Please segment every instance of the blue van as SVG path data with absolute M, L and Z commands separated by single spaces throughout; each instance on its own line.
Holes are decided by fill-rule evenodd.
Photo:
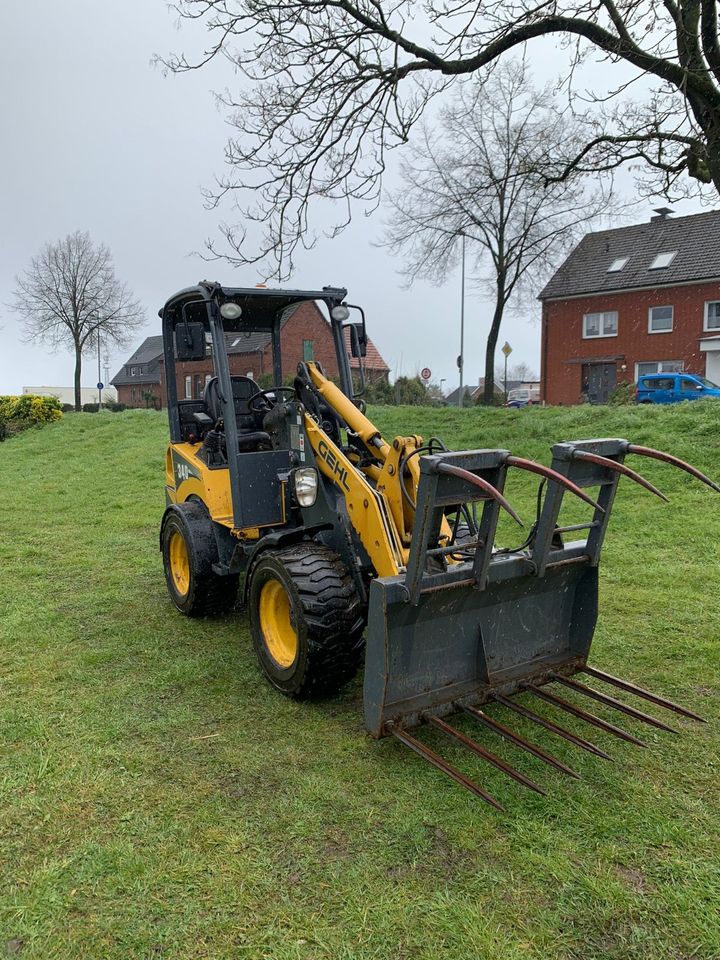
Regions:
M 701 376 L 688 373 L 662 373 L 638 377 L 636 391 L 636 402 L 641 403 L 655 403 L 666 404 L 712 397 L 720 398 L 720 386 Z

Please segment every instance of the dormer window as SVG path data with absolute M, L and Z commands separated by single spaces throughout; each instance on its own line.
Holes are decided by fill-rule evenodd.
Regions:
M 670 266 L 676 256 L 678 251 L 672 251 L 658 254 L 650 265 L 649 269 L 653 270 L 666 268 Z
M 618 272 L 622 270 L 626 265 L 630 257 L 622 257 L 614 260 L 610 265 L 607 270 L 608 273 L 613 272 Z

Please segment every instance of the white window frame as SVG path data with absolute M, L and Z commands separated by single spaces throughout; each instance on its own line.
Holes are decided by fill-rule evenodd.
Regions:
M 608 268 L 606 272 L 611 273 L 621 272 L 627 264 L 629 260 L 629 256 L 614 259 Z
M 205 376 L 204 381 L 204 385 L 207 386 L 210 381 L 213 377 L 213 373 L 206 373 Z
M 666 269 L 670 267 L 677 255 L 678 251 L 669 251 L 662 253 L 658 253 L 648 268 L 651 270 Z M 663 260 L 668 257 L 667 262 L 657 262 Z
M 133 366 L 131 367 L 130 368 L 130 375 L 132 376 L 136 376 L 136 368 L 137 367 Z
M 185 378 L 185 400 L 192 400 L 192 376 L 188 374 Z
M 646 376 L 665 373 L 670 374 L 678 373 L 684 375 L 684 361 L 680 360 L 666 360 L 664 361 L 639 361 L 635 363 L 635 383 L 637 383 L 639 376 Z M 653 373 L 639 373 L 639 365 L 655 364 L 657 368 Z M 666 364 L 671 364 L 675 366 L 679 365 L 681 369 L 664 370 L 663 367 Z
M 720 332 L 720 318 L 717 326 L 711 328 L 708 324 L 709 306 L 716 303 L 720 304 L 720 299 L 716 300 L 706 301 L 704 305 L 704 315 L 703 330 L 707 333 L 716 333 Z
M 619 313 L 615 310 L 607 311 L 595 311 L 590 313 L 584 314 L 583 320 L 582 339 L 593 339 L 617 337 L 619 329 Z M 600 331 L 596 334 L 588 334 L 587 329 L 587 321 L 589 317 L 601 317 L 598 326 Z M 615 333 L 604 333 L 605 323 L 605 318 L 611 315 L 615 317 Z
M 665 334 L 673 332 L 674 324 L 674 306 L 669 304 L 651 306 L 648 310 L 648 333 L 653 335 L 656 334 Z M 654 330 L 652 326 L 653 320 L 652 316 L 653 310 L 660 309 L 667 309 L 669 308 L 671 312 L 670 322 L 670 326 L 668 329 Z

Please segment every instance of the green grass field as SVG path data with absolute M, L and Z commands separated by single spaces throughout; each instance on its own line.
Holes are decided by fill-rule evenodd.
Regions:
M 694 707 L 711 721 L 706 727 L 664 714 L 683 734 L 675 737 L 605 713 L 648 741 L 645 751 L 585 727 L 586 734 L 613 754 L 614 764 L 594 758 L 519 720 L 511 723 L 582 772 L 575 782 L 474 727 L 473 735 L 545 785 L 548 797 L 536 796 L 478 761 L 443 750 L 507 806 L 507 815 L 494 812 L 392 741 L 371 741 L 362 731 L 361 677 L 331 701 L 303 705 L 281 698 L 259 677 L 243 613 L 217 621 L 188 621 L 175 612 L 166 597 L 156 534 L 164 505 L 162 467 L 167 428 L 164 414 L 135 413 L 73 416 L 0 445 L 0 953 L 24 959 L 217 958 L 432 960 L 625 960 L 720 958 L 720 820 L 718 816 L 720 720 L 720 497 L 676 470 L 639 458 L 635 464 L 672 498 L 669 506 L 623 480 L 601 566 L 601 615 L 593 651 L 594 663 Z M 451 447 L 502 446 L 547 461 L 553 440 L 619 435 L 677 452 L 716 477 L 720 475 L 720 406 L 695 404 L 672 408 L 469 410 L 376 409 L 372 412 L 385 432 L 440 434 Z M 518 472 L 509 485 L 510 499 L 532 520 L 532 481 Z M 506 543 L 518 535 L 503 525 Z

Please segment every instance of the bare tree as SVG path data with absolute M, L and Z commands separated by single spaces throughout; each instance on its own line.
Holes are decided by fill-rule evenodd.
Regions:
M 569 53 L 566 81 L 571 95 L 582 63 L 594 51 L 611 65 L 623 63 L 633 72 L 629 83 L 617 72 L 617 86 L 589 117 L 586 140 L 575 154 L 565 156 L 554 176 L 563 177 L 573 169 L 613 169 L 625 163 L 637 163 L 653 174 L 651 189 L 663 188 L 667 195 L 692 183 L 720 188 L 720 43 L 717 0 L 389 0 L 175 0 L 180 17 L 205 24 L 209 37 L 206 51 L 196 58 L 179 55 L 163 61 L 174 72 L 198 68 L 220 55 L 226 57 L 244 77 L 242 91 L 219 95 L 237 131 L 227 146 L 228 171 L 210 200 L 212 204 L 233 193 L 244 220 L 261 224 L 262 238 L 247 237 L 244 229 L 226 225 L 222 230 L 238 263 L 271 262 L 276 276 L 290 273 L 294 250 L 317 240 L 308 217 L 309 202 L 343 200 L 337 230 L 347 223 L 354 202 L 370 210 L 376 205 L 389 149 L 405 141 L 431 99 L 461 77 L 475 73 L 483 80 L 500 57 L 543 36 L 556 36 Z M 644 77 L 655 86 L 651 93 L 632 101 L 632 81 Z
M 508 367 L 507 375 L 509 381 L 532 382 L 537 381 L 539 377 L 533 368 L 525 362 L 519 362 Z M 495 381 L 502 384 L 504 377 L 504 365 L 502 366 L 497 366 L 495 370 Z
M 133 298 L 127 287 L 116 278 L 111 253 L 104 244 L 94 245 L 88 232 L 75 232 L 56 242 L 46 244 L 24 273 L 17 277 L 12 308 L 24 322 L 26 340 L 43 342 L 51 351 L 63 347 L 75 352 L 74 390 L 76 411 L 81 409 L 81 371 L 83 354 L 98 346 L 99 338 L 106 344 L 124 345 L 137 327 L 144 323 L 144 314 L 139 302 Z
M 496 345 L 507 303 L 524 288 L 532 287 L 561 254 L 576 243 L 579 230 L 607 209 L 611 193 L 598 189 L 589 193 L 583 178 L 573 177 L 562 183 L 547 183 L 547 173 L 554 171 L 554 162 L 546 159 L 578 135 L 555 107 L 548 91 L 533 89 L 523 63 L 511 62 L 501 65 L 484 85 L 473 81 L 459 86 L 452 103 L 441 111 L 438 124 L 423 123 L 401 166 L 403 186 L 390 197 L 391 212 L 384 241 L 394 254 L 405 254 L 407 279 L 423 276 L 442 284 L 446 279 L 448 267 L 455 264 L 464 237 L 481 289 L 495 302 L 486 344 L 484 402 L 492 404 Z

